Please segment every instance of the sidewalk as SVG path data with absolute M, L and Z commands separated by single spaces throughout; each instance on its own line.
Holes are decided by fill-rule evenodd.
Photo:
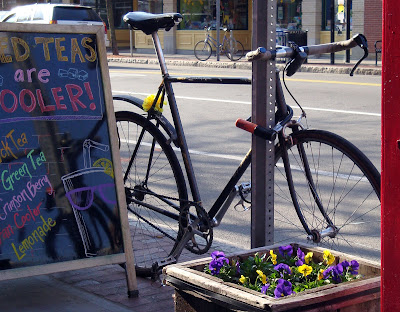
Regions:
M 167 312 L 174 311 L 173 288 L 162 285 L 161 281 L 154 282 L 149 279 L 137 278 L 139 294 L 139 298 L 128 298 L 127 293 L 125 271 L 118 265 L 109 265 L 92 268 L 13 280 L 0 281 L 0 304 L 2 312 L 33 312 L 46 311 L 69 312 L 106 312 L 131 311 L 135 312 L 160 311 Z M 166 55 L 167 65 L 209 67 L 220 67 L 236 69 L 251 69 L 251 64 L 243 60 L 232 62 L 223 55 L 218 63 L 214 56 L 205 62 L 200 62 L 192 55 L 176 55 Z M 302 67 L 303 71 L 339 73 L 349 73 L 355 61 L 349 65 L 337 60 L 335 65 L 329 64 L 330 59 L 311 59 Z M 150 64 L 154 64 L 158 62 L 154 54 L 140 54 L 136 53 L 131 57 L 129 52 L 124 51 L 117 56 L 108 55 L 109 62 L 120 62 Z M 219 242 L 215 242 L 212 249 L 207 254 L 198 256 L 186 252 L 180 257 L 180 262 L 206 257 L 214 250 L 221 250 L 228 254 L 240 251 L 232 245 L 223 244 Z M 381 71 L 381 66 L 375 66 L 375 60 L 367 60 L 359 67 L 359 74 L 379 75 Z
M 165 57 L 167 66 L 180 66 L 203 67 L 242 69 L 246 69 L 251 70 L 252 66 L 251 62 L 246 61 L 245 57 L 235 62 L 230 60 L 224 55 L 220 55 L 220 60 L 219 62 L 214 54 L 206 61 L 200 61 L 192 54 L 166 54 Z M 299 71 L 302 72 L 327 73 L 342 74 L 349 74 L 354 65 L 356 64 L 357 60 L 351 60 L 350 63 L 345 63 L 344 56 L 337 55 L 335 58 L 335 64 L 330 64 L 331 60 L 329 55 L 325 55 L 324 57 L 318 58 L 308 58 L 307 63 L 303 64 Z M 111 55 L 113 54 L 108 52 L 107 57 L 109 62 L 148 64 L 159 64 L 155 53 L 138 53 L 134 52 L 131 54 L 129 50 L 120 50 L 118 56 Z M 363 75 L 381 75 L 381 62 L 378 60 L 378 66 L 375 65 L 375 59 L 368 59 L 363 61 L 354 74 Z M 276 64 L 279 69 L 283 69 L 285 64 L 277 62 Z

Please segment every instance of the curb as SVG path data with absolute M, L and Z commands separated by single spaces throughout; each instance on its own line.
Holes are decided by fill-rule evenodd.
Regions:
M 222 61 L 218 62 L 212 61 L 176 60 L 166 59 L 166 64 L 172 66 L 184 66 L 209 68 L 218 68 L 239 69 L 252 70 L 252 63 L 248 62 L 226 62 Z M 343 74 L 350 74 L 353 67 L 350 65 L 340 65 L 312 64 L 306 63 L 297 71 L 302 72 L 320 73 Z M 142 64 L 151 64 L 158 65 L 159 63 L 157 59 L 147 58 L 123 57 L 111 57 L 113 56 L 107 58 L 108 62 Z M 355 74 L 360 75 L 381 75 L 381 67 L 373 67 L 366 65 L 360 65 L 355 72 Z M 283 70 L 284 66 L 283 64 L 278 64 L 276 65 L 279 70 Z

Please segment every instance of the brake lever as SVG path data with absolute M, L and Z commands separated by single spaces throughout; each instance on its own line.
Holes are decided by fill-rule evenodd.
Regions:
M 364 52 L 364 56 L 357 62 L 353 68 L 350 73 L 350 76 L 352 76 L 359 65 L 364 59 L 368 57 L 368 45 L 366 37 L 362 34 L 358 34 L 358 35 L 354 37 L 354 40 L 360 48 L 362 48 Z

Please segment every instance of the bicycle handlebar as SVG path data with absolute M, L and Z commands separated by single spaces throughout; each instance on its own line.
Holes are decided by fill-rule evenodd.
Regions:
M 365 59 L 368 55 L 368 47 L 367 40 L 363 34 L 357 34 L 350 39 L 345 41 L 336 42 L 318 45 L 305 46 L 293 48 L 289 47 L 282 47 L 275 50 L 268 50 L 263 47 L 260 47 L 253 51 L 251 51 L 246 54 L 246 59 L 249 61 L 266 60 L 273 60 L 277 58 L 288 58 L 295 59 L 299 53 L 310 55 L 339 52 L 344 50 L 348 50 L 356 46 L 360 46 L 364 51 L 364 55 L 356 64 L 352 70 L 350 74 L 352 76 L 354 71 L 364 58 Z

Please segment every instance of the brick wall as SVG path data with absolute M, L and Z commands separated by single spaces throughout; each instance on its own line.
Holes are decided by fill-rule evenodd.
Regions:
M 375 41 L 382 39 L 382 0 L 364 0 L 364 34 L 368 41 L 369 50 L 371 53 L 375 51 L 374 46 Z

